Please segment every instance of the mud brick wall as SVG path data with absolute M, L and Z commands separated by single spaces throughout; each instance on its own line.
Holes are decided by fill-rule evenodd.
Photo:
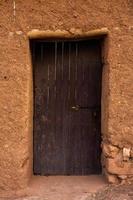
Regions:
M 55 31 L 57 29 L 70 31 L 76 29 L 82 30 L 83 32 L 106 27 L 110 31 L 106 40 L 104 55 L 105 57 L 105 65 L 103 69 L 102 116 L 102 143 L 103 153 L 102 158 L 103 170 L 110 182 L 118 182 L 131 180 L 133 176 L 133 0 L 86 0 L 88 1 L 80 0 L 56 0 L 52 1 L 46 0 L 2 0 L 0 3 L 0 188 L 4 190 L 15 189 L 26 187 L 32 175 L 32 85 L 32 68 L 30 59 L 29 42 L 27 35 L 28 32 L 34 29 Z

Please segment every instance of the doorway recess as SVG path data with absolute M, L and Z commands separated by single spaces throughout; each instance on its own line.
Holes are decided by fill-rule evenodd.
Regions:
M 97 39 L 85 40 L 86 39 L 72 40 L 62 40 L 60 39 L 56 40 L 53 39 L 49 40 L 31 40 L 30 46 L 31 46 L 34 80 L 34 133 L 34 174 L 39 175 L 78 175 L 101 174 L 101 147 L 100 149 L 101 141 L 101 93 L 102 71 L 101 48 L 101 40 Z

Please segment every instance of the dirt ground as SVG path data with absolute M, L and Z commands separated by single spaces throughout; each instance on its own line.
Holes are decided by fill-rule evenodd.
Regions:
M 113 186 L 109 186 L 100 191 L 85 199 L 86 200 L 133 200 L 133 183 L 131 186 L 131 184 L 129 185 L 123 185 Z
M 118 186 L 108 186 L 96 193 L 84 195 L 81 197 L 73 200 L 133 200 L 133 185 L 120 185 Z M 0 200 L 49 200 L 48 198 L 36 196 L 29 196 L 31 197 L 15 198 L 16 199 L 12 198 L 0 198 Z M 63 200 L 65 200 L 64 197 Z
M 86 195 L 84 195 L 81 197 L 73 200 L 133 200 L 133 184 L 128 184 L 130 185 L 124 185 L 112 186 L 112 185 L 104 187 L 104 188 L 95 193 L 91 193 Z M 49 198 L 36 196 L 27 196 L 20 198 L 0 198 L 0 200 L 49 200 Z M 67 199 L 63 197 L 62 200 L 66 200 Z
M 36 187 L 36 190 L 38 190 L 38 193 L 36 191 L 32 184 L 32 188 L 35 191 L 33 191 L 26 195 L 22 197 L 4 198 L 0 198 L 0 200 L 133 200 L 133 184 L 114 185 L 109 185 L 99 181 L 97 185 L 97 182 L 94 188 L 94 181 L 91 189 L 90 187 L 87 191 L 86 187 L 85 190 L 81 192 L 81 190 L 77 190 L 70 189 L 70 193 L 67 192 L 67 184 L 65 189 L 63 189 L 63 184 L 62 187 L 51 195 L 52 191 L 51 193 L 47 192 L 51 190 L 49 188 L 44 194 L 44 186 L 43 188 L 43 192 L 41 188 L 39 191 L 38 188 L 41 186 Z M 81 188 L 82 188 L 83 183 L 82 185 L 82 180 L 81 183 Z M 101 187 L 98 186 L 98 184 L 101 184 Z M 62 190 L 64 190 L 64 193 L 62 193 Z M 61 193 L 57 195 L 57 192 Z M 73 194 L 76 192 L 78 194 Z M 55 195 L 55 196 L 53 195 L 54 193 Z

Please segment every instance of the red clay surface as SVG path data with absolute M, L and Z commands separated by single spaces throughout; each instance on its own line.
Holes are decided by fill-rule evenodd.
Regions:
M 43 200 L 41 199 L 48 200 L 83 200 L 87 198 L 90 194 L 90 193 L 94 193 L 104 188 L 107 184 L 106 180 L 101 176 L 52 176 L 46 177 L 34 176 L 28 188 L 24 191 L 20 191 L 5 198 L 3 199 L 1 196 L 0 200 L 11 199 L 11 200 L 16 199 L 29 200 L 27 199 L 39 200 Z
M 106 182 L 102 176 L 58 176 L 54 177 L 44 177 L 46 178 L 40 177 L 35 177 L 31 184 L 30 188 L 29 189 L 29 193 L 30 195 L 34 193 L 34 195 L 40 195 L 44 196 L 50 200 L 58 199 L 59 200 L 66 199 L 67 200 L 73 199 L 71 200 L 77 199 L 77 200 L 82 198 L 80 197 L 87 197 L 88 193 L 97 191 L 106 185 Z
M 32 180 L 27 190 L 20 191 L 7 197 L 0 197 L 0 200 L 133 200 L 133 184 L 121 185 L 108 185 L 105 180 L 102 176 L 76 176 L 65 176 L 47 177 L 41 177 L 37 176 L 32 178 Z

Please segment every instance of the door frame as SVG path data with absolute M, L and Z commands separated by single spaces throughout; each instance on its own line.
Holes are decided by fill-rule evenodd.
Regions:
M 30 142 L 29 149 L 30 153 L 31 151 L 31 156 L 29 164 L 29 170 L 32 177 L 33 173 L 33 108 L 34 110 L 33 93 L 33 67 L 31 55 L 30 46 L 30 42 L 35 39 L 46 40 L 50 39 L 54 40 L 58 39 L 69 40 L 77 40 L 82 39 L 87 40 L 96 39 L 100 39 L 102 43 L 101 48 L 102 56 L 103 70 L 102 74 L 101 103 L 101 136 L 102 140 L 101 145 L 102 146 L 103 141 L 107 139 L 103 137 L 107 131 L 108 127 L 108 118 L 109 108 L 108 93 L 109 87 L 108 74 L 108 38 L 109 30 L 106 28 L 97 29 L 84 32 L 84 31 L 77 29 L 72 28 L 74 29 L 70 29 L 70 31 L 62 30 L 51 31 L 49 30 L 42 31 L 38 30 L 32 30 L 27 33 L 27 34 L 29 41 L 29 48 L 30 56 L 31 70 L 32 74 L 31 75 L 31 82 L 30 93 L 31 98 L 29 104 L 30 102 L 30 114 L 29 112 L 30 120 L 30 131 L 29 144 Z M 103 171 L 104 173 L 104 164 L 101 158 L 102 172 Z M 101 153 L 104 154 L 104 152 Z M 100 157 L 102 158 L 103 156 Z

